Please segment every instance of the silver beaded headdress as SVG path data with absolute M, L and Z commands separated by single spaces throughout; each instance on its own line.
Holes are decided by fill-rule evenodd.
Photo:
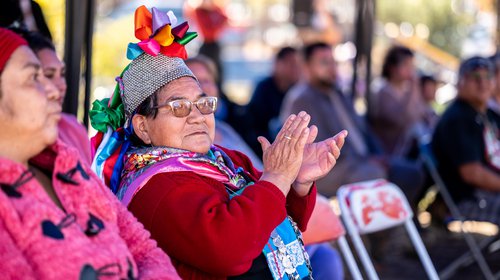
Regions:
M 140 104 L 159 89 L 172 81 L 184 77 L 191 77 L 196 79 L 194 75 L 181 58 L 175 57 L 169 57 L 160 53 L 156 56 L 151 56 L 145 52 L 130 63 L 128 68 L 123 74 L 122 81 L 123 85 L 122 100 L 126 116 L 128 119 Z
M 124 108 L 126 119 L 130 118 L 140 104 L 160 88 L 165 85 L 176 79 L 187 76 L 196 79 L 194 75 L 185 64 L 183 60 L 187 58 L 187 54 L 184 46 L 197 36 L 196 32 L 188 32 L 189 26 L 187 22 L 183 22 L 175 27 L 172 27 L 177 23 L 177 19 L 172 11 L 165 13 L 153 7 L 151 12 L 144 6 L 140 6 L 135 13 L 135 37 L 140 40 L 138 43 L 129 43 L 127 50 L 127 58 L 131 59 L 132 61 L 127 68 L 117 80 L 120 88 L 120 94 Z

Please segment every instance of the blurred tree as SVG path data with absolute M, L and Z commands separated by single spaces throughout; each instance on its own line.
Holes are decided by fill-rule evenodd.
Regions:
M 64 46 L 65 19 L 65 0 L 35 0 L 40 6 L 44 15 L 46 21 L 53 38 L 53 40 L 60 55 L 62 58 Z
M 464 1 L 440 0 L 401 0 L 397 1 L 389 0 L 378 0 L 376 4 L 376 18 L 384 24 L 391 22 L 399 25 L 403 22 L 409 22 L 415 27 L 418 23 L 425 24 L 429 30 L 429 42 L 434 45 L 458 57 L 460 57 L 462 42 L 467 35 L 468 27 L 474 20 L 474 15 L 460 11 L 459 3 Z
M 103 78 L 108 80 L 110 84 L 114 84 L 114 77 L 118 76 L 126 65 L 130 62 L 126 58 L 126 50 L 128 43 L 132 42 L 136 43 L 138 40 L 134 37 L 133 32 L 134 28 L 133 15 L 128 15 L 114 20 L 102 19 L 97 23 L 94 35 L 93 66 L 93 73 L 95 77 Z

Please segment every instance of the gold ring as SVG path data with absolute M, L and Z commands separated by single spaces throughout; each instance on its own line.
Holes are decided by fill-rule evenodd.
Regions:
M 289 136 L 284 135 L 286 136 L 283 137 L 289 140 L 291 140 L 293 138 Z

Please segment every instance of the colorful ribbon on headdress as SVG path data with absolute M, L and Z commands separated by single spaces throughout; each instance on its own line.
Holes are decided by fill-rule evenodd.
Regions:
M 123 74 L 128 68 L 128 65 L 122 72 L 120 76 L 116 78 L 117 83 L 112 97 L 94 101 L 93 106 L 89 113 L 91 125 L 99 132 L 91 139 L 93 156 L 92 169 L 112 190 L 116 192 L 118 187 L 123 163 L 123 157 L 130 144 L 129 136 L 132 130 L 131 125 L 126 129 L 123 128 L 125 121 L 125 116 L 122 101 L 123 85 L 121 81 Z
M 89 113 L 91 124 L 98 132 L 91 140 L 93 156 L 92 170 L 116 193 L 118 189 L 123 163 L 123 157 L 131 145 L 130 137 L 133 133 L 131 118 L 125 126 L 126 121 L 122 99 L 124 89 L 122 81 L 123 73 L 128 69 L 128 65 L 117 79 L 117 83 L 112 98 L 94 101 L 92 109 Z M 173 28 L 171 27 L 177 24 L 177 19 L 172 11 L 164 13 L 153 7 L 151 12 L 144 6 L 140 6 L 135 13 L 135 37 L 141 41 L 137 43 L 129 43 L 127 51 L 127 58 L 132 60 L 145 52 L 155 57 L 160 53 L 166 56 L 187 59 L 185 45 L 198 35 L 194 32 L 188 32 L 189 26 L 187 21 Z
M 117 83 L 114 90 L 113 95 L 109 98 L 105 98 L 101 100 L 95 100 L 92 105 L 92 109 L 89 111 L 89 115 L 91 126 L 98 131 L 103 133 L 107 133 L 107 127 L 110 126 L 113 130 L 113 131 L 124 125 L 125 120 L 125 116 L 124 109 L 122 102 L 123 86 L 121 79 L 124 73 L 129 67 L 129 64 L 116 79 Z
M 145 52 L 152 56 L 156 56 L 160 53 L 166 56 L 187 59 L 187 54 L 184 46 L 197 36 L 197 32 L 188 32 L 189 26 L 187 21 L 173 28 L 171 27 L 177 23 L 177 19 L 172 11 L 163 13 L 156 8 L 152 7 L 152 13 L 143 5 L 138 8 L 135 13 L 135 37 L 141 41 L 138 43 L 129 43 L 127 51 L 127 58 L 132 60 L 141 54 Z

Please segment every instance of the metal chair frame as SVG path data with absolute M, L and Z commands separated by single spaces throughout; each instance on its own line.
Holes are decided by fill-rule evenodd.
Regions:
M 347 198 L 350 193 L 356 192 L 357 191 L 350 188 L 355 185 L 351 184 L 352 185 L 345 185 L 339 188 L 337 195 L 342 214 L 342 218 L 346 228 L 369 279 L 378 280 L 379 278 L 368 253 L 362 241 L 360 234 L 363 234 L 354 220 L 351 215 L 351 207 L 347 202 Z M 405 219 L 403 223 L 418 254 L 427 274 L 430 279 L 439 279 L 436 271 L 426 250 L 424 245 L 412 220 L 412 216 L 413 214 L 409 206 L 405 207 L 410 214 Z M 393 189 L 394 188 L 401 193 L 400 198 L 405 205 L 408 205 L 407 199 L 396 185 L 389 183 Z M 393 225 L 386 226 L 378 230 L 382 230 L 402 225 L 401 223 Z M 375 232 L 376 230 L 374 230 L 369 232 Z
M 488 246 L 491 242 L 497 239 L 497 237 L 487 238 L 480 244 L 478 244 L 472 235 L 468 231 L 464 229 L 463 225 L 466 220 L 459 210 L 457 205 L 453 200 L 448 190 L 437 169 L 437 162 L 432 152 L 429 141 L 426 143 L 420 143 L 420 156 L 428 170 L 434 182 L 446 205 L 450 211 L 453 218 L 460 222 L 460 232 L 464 238 L 470 251 L 465 253 L 450 264 L 440 272 L 440 279 L 449 279 L 458 269 L 471 260 L 470 252 L 474 260 L 478 265 L 485 279 L 495 279 L 499 276 L 494 276 L 483 255 L 481 250 Z

